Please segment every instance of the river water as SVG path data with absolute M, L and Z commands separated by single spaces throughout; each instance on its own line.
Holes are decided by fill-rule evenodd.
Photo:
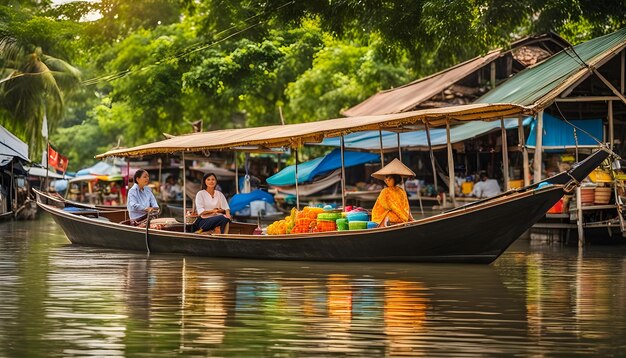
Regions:
M 502 355 L 513 356 L 595 355 L 624 356 L 626 352 L 626 247 L 615 246 L 577 248 L 540 244 L 521 239 L 492 265 L 477 265 L 283 262 L 156 255 L 71 245 L 49 216 L 42 215 L 34 222 L 0 222 L 0 357 L 144 356 L 281 357 L 306 356 L 467 356 Z

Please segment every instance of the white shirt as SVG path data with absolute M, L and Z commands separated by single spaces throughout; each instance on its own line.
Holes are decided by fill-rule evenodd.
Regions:
M 501 191 L 497 180 L 493 179 L 488 179 L 486 180 L 477 182 L 474 186 L 471 195 L 481 198 L 493 197 L 494 196 L 501 193 Z
M 217 208 L 226 209 L 230 209 L 227 201 L 225 196 L 219 191 L 215 189 L 213 198 L 206 190 L 200 190 L 197 194 L 195 200 L 196 210 L 199 215 L 206 210 L 211 210 Z

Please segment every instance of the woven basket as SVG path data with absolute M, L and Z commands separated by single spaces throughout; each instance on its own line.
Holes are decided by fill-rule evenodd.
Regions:
M 597 204 L 609 204 L 612 193 L 612 188 L 608 187 L 596 187 L 594 193 L 594 203 Z

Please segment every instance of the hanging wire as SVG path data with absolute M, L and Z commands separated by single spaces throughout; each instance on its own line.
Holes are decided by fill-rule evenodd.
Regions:
M 247 31 L 270 20 L 266 19 L 252 24 L 223 38 L 210 43 L 194 45 L 188 47 L 180 53 L 155 62 L 155 63 L 134 70 L 128 69 L 113 74 L 97 77 L 83 81 L 82 84 L 85 86 L 93 85 L 104 81 L 109 82 L 126 76 L 131 73 L 143 71 L 158 65 L 182 58 L 189 55 L 216 45 L 242 33 Z M 256 18 L 269 13 L 280 10 L 284 7 L 294 4 L 296 0 L 291 0 L 271 10 L 264 10 L 264 11 L 244 19 L 241 23 L 230 27 L 217 33 L 216 36 L 219 36 L 232 30 L 237 28 L 241 24 L 247 23 Z

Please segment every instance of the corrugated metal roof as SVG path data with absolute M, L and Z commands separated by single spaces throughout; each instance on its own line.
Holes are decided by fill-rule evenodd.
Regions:
M 355 116 L 385 114 L 405 112 L 412 109 L 417 105 L 429 99 L 476 70 L 484 66 L 500 56 L 502 50 L 493 50 L 486 55 L 475 58 L 445 70 L 417 80 L 399 87 L 377 93 L 359 104 L 342 112 L 343 115 L 350 117 Z
M 538 108 L 545 108 L 561 93 L 591 71 L 582 63 L 581 59 L 588 65 L 592 67 L 600 65 L 623 49 L 626 44 L 626 27 L 613 33 L 593 39 L 575 46 L 574 47 L 575 52 L 571 49 L 566 49 L 537 65 L 524 70 L 478 99 L 475 103 L 514 103 L 526 106 L 538 106 Z

